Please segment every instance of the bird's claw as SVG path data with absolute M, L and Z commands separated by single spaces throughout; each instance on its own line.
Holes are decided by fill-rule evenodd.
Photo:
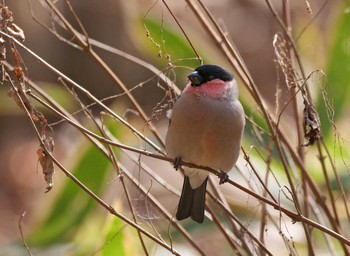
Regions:
M 174 160 L 174 167 L 176 171 L 180 168 L 181 168 L 182 164 L 182 160 L 181 157 L 176 157 Z
M 220 185 L 223 184 L 228 181 L 229 177 L 228 174 L 223 171 L 222 170 L 218 176 L 220 180 L 219 183 Z

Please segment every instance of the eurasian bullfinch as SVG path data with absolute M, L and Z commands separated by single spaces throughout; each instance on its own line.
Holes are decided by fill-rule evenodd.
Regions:
M 175 159 L 174 166 L 177 170 L 181 165 L 182 160 L 188 162 L 201 166 L 206 166 L 222 172 L 223 176 L 232 169 L 236 162 L 239 155 L 245 122 L 244 110 L 238 99 L 238 89 L 236 81 L 230 73 L 224 68 L 214 65 L 201 65 L 188 75 L 189 82 L 175 103 L 169 114 L 170 122 L 166 138 L 166 151 L 168 156 Z M 202 223 L 204 219 L 205 199 L 206 187 L 209 173 L 206 170 L 184 167 L 185 177 L 181 196 L 176 214 L 176 218 L 180 220 L 190 217 L 197 222 Z

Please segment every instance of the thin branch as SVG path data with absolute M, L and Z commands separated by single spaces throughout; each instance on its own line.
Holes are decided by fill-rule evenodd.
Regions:
M 236 66 L 238 59 L 234 60 L 232 58 L 232 54 L 235 50 L 228 44 L 222 45 L 222 42 L 225 42 L 225 38 L 222 34 L 221 37 L 212 27 L 199 7 L 191 0 L 187 0 L 187 2 L 199 20 L 202 22 L 203 26 L 212 37 L 214 41 L 218 44 L 223 51 L 225 55 L 233 65 L 235 69 L 239 74 L 246 87 L 256 101 L 260 108 L 272 134 L 272 138 L 274 139 L 280 159 L 286 174 L 289 172 L 287 166 L 286 160 L 283 153 L 282 146 L 280 139 L 285 142 L 288 149 L 291 153 L 293 159 L 299 167 L 300 167 L 311 190 L 317 198 L 316 201 L 321 204 L 331 223 L 334 230 L 336 230 L 335 234 L 339 231 L 339 227 L 335 224 L 332 216 L 327 206 L 322 199 L 321 194 L 307 172 L 301 160 L 295 153 L 293 148 L 286 138 L 286 137 L 280 129 L 276 128 L 270 115 L 267 111 L 266 105 L 263 101 L 252 79 L 251 80 L 250 76 L 243 75 L 248 73 L 248 71 L 241 72 L 241 67 L 244 67 L 244 65 Z M 301 65 L 299 54 L 295 51 L 295 53 L 297 60 L 301 67 L 300 68 L 303 75 L 304 73 Z M 289 39 L 293 48 L 296 49 L 293 40 Z M 286 30 L 281 20 L 280 25 Z M 342 243 L 344 251 L 348 251 L 347 250 Z M 266 0 L 267 4 L 271 5 L 268 0 Z M 272 12 L 277 16 L 276 12 Z
M 348 221 L 349 223 L 350 221 L 350 216 L 348 204 L 345 192 L 343 187 L 342 182 L 336 170 L 335 164 L 333 161 L 329 151 L 324 142 L 323 137 L 322 139 L 321 137 L 320 142 L 322 146 L 325 150 L 333 171 L 335 177 L 339 188 L 341 192 L 341 197 L 342 195 L 343 202 L 345 209 Z M 322 161 L 324 161 L 323 159 L 322 157 Z
M 33 256 L 33 255 L 30 250 L 25 240 L 22 228 L 22 220 L 25 216 L 26 215 L 26 211 L 24 211 L 21 215 L 19 219 L 18 225 L 22 241 L 25 248 L 29 256 Z
M 248 194 L 258 199 L 259 200 L 263 201 L 272 206 L 276 209 L 284 213 L 288 216 L 294 221 L 302 221 L 309 225 L 321 230 L 334 237 L 342 241 L 346 244 L 350 245 L 350 240 L 348 240 L 343 236 L 315 222 L 309 219 L 298 213 L 295 213 L 264 197 L 248 189 L 234 181 L 229 178 L 227 182 Z M 170 158 L 143 150 L 138 149 L 106 139 L 97 135 L 92 132 L 68 119 L 67 120 L 68 122 L 77 127 L 81 129 L 90 136 L 94 137 L 104 143 L 108 143 L 114 146 L 120 147 L 129 150 L 151 157 L 173 163 L 174 159 Z M 220 171 L 215 170 L 208 167 L 199 166 L 188 162 L 183 162 L 183 166 L 202 169 L 212 173 L 218 177 L 220 177 Z M 45 103 L 41 101 L 42 104 L 49 108 L 51 107 Z M 35 98 L 39 101 L 41 99 Z M 63 115 L 60 117 L 65 118 Z
M 316 228 L 321 230 L 334 237 L 342 241 L 346 244 L 350 245 L 350 240 L 348 240 L 343 236 L 307 218 L 299 213 L 296 213 L 282 207 L 278 204 L 250 190 L 230 179 L 229 178 L 227 182 L 248 194 L 270 205 L 276 209 L 284 213 L 288 216 L 294 221 L 301 221 Z M 126 149 L 132 151 L 151 157 L 172 163 L 174 162 L 174 159 L 161 155 L 156 154 L 143 150 L 138 149 L 113 141 L 109 140 L 97 135 L 69 119 L 66 119 L 69 123 L 73 125 L 82 130 L 89 135 L 99 140 L 104 143 L 108 143 L 111 145 Z M 205 170 L 212 173 L 218 177 L 220 177 L 220 171 L 215 170 L 208 167 L 199 166 L 188 162 L 183 162 L 182 165 L 193 168 L 197 168 Z M 33 95 L 34 98 L 51 110 L 55 111 L 53 108 Z M 59 115 L 63 118 L 67 118 L 58 112 L 55 113 Z
M 248 234 L 251 239 L 266 253 L 269 255 L 272 255 L 272 253 L 267 249 L 265 245 L 260 242 L 249 230 L 246 226 L 241 223 L 238 218 L 229 211 L 226 208 L 222 207 L 229 216 L 239 225 L 244 233 Z M 210 194 L 209 195 L 213 201 L 219 205 L 222 205 L 222 201 L 221 203 L 217 198 Z
M 328 4 L 328 0 L 325 0 L 322 4 L 321 6 L 309 21 L 301 30 L 297 36 L 295 38 L 296 43 L 302 36 L 305 32 L 316 19 L 317 18 L 319 17 L 321 13 L 324 9 L 327 4 Z
M 332 208 L 334 215 L 335 221 L 338 226 L 340 226 L 340 222 L 337 210 L 336 205 L 335 206 L 336 201 L 333 194 L 331 187 L 331 185 L 327 171 L 327 169 L 325 163 L 325 157 L 322 152 L 320 143 L 317 142 L 317 146 L 318 154 L 319 154 L 318 158 L 321 164 L 322 172 L 323 170 L 323 175 L 325 179 L 325 182 L 327 189 L 328 194 L 330 198 Z
M 13 40 L 20 46 L 42 63 L 52 71 L 74 86 L 74 87 L 78 89 L 95 102 L 107 112 L 115 118 L 120 122 L 127 126 L 130 130 L 136 134 L 142 139 L 144 140 L 157 151 L 164 154 L 163 150 L 154 143 L 143 134 L 137 130 L 126 121 L 100 101 L 87 90 L 55 68 L 43 59 L 14 38 L 1 31 L 0 30 L 0 34 L 1 34 Z
M 220 220 L 218 219 L 214 213 L 212 208 L 207 206 L 206 208 L 207 210 L 211 215 L 213 223 L 215 223 L 215 224 L 223 235 L 225 239 L 228 243 L 232 249 L 233 252 L 238 251 L 239 251 L 239 247 L 238 246 L 228 234 Z M 252 254 L 251 251 L 246 251 L 247 254 Z M 245 248 L 246 250 L 248 249 L 246 248 Z
M 109 154 L 109 158 L 111 161 L 115 171 L 116 171 L 119 177 L 119 179 L 122 185 L 128 204 L 130 210 L 132 214 L 132 218 L 134 222 L 134 223 L 138 224 L 134 208 L 131 202 L 131 200 L 129 192 L 126 186 L 121 172 L 117 161 L 114 153 L 110 144 L 107 144 L 106 146 Z M 102 125 L 97 122 L 94 117 L 91 113 L 90 111 L 84 111 L 85 114 L 94 122 L 96 126 L 104 137 L 106 138 L 106 135 L 105 130 L 102 122 Z M 82 109 L 87 109 L 86 107 L 73 91 L 69 89 L 67 85 L 65 84 L 63 80 L 61 80 L 61 81 L 65 87 L 82 107 Z M 139 237 L 144 253 L 148 256 L 149 254 L 143 238 L 141 232 L 137 229 L 137 233 Z
M 53 5 L 51 1 L 45 0 L 45 1 L 50 7 L 55 14 L 65 26 L 70 33 L 76 37 L 81 45 L 90 55 L 105 71 L 111 78 L 126 94 L 133 105 L 140 114 L 146 124 L 148 124 L 151 131 L 156 137 L 159 142 L 164 146 L 164 142 L 162 137 L 149 118 L 132 94 L 131 94 L 126 86 L 120 79 L 112 70 L 103 60 L 86 42 L 82 40 L 80 34 L 76 32 L 76 31 L 57 8 Z
M 141 232 L 152 240 L 165 248 L 171 252 L 175 255 L 180 255 L 176 250 L 151 234 L 143 228 L 135 223 L 131 221 L 126 217 L 118 212 L 110 205 L 106 203 L 99 197 L 95 194 L 87 187 L 82 183 L 63 166 L 52 154 L 49 149 L 46 148 L 46 145 L 37 128 L 33 120 L 29 111 L 19 95 L 16 87 L 12 84 L 14 92 L 16 92 L 19 99 L 34 131 L 36 136 L 39 141 L 42 148 L 45 149 L 46 156 L 50 157 L 57 167 L 69 178 L 98 203 L 112 214 L 119 218 Z
M 177 24 L 179 28 L 180 28 L 184 36 L 185 36 L 187 41 L 190 45 L 192 49 L 196 55 L 200 63 L 200 65 L 203 64 L 203 60 L 197 51 L 192 42 L 188 36 L 184 29 L 181 25 L 179 21 L 176 17 L 174 13 L 172 12 L 167 3 L 165 0 L 162 0 L 162 1 L 173 18 Z

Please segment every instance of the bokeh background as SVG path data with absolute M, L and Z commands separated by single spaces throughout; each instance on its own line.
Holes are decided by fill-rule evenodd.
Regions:
M 170 14 L 159 1 L 137 0 L 127 1 L 107 0 L 103 1 L 89 0 L 82 1 L 70 0 L 72 5 L 90 37 L 135 56 L 161 69 L 166 68 L 169 61 L 168 54 L 176 67 L 168 74 L 179 87 L 183 88 L 186 82 L 185 75 L 189 70 L 199 64 L 198 60 L 189 59 L 196 57 Z M 30 234 L 51 206 L 54 199 L 67 179 L 59 170 L 55 176 L 55 187 L 50 193 L 45 194 L 45 183 L 38 162 L 36 154 L 39 144 L 25 115 L 8 95 L 9 84 L 1 84 L 0 92 L 0 256 L 2 248 L 6 254 L 11 244 L 20 240 L 19 219 L 23 212 L 27 213 L 22 222 L 24 233 Z M 283 90 L 284 79 L 276 64 L 272 40 L 280 27 L 263 0 L 223 0 L 203 1 L 225 29 L 236 46 L 268 104 L 274 109 L 275 103 L 276 84 L 280 84 Z M 99 99 L 120 93 L 109 77 L 104 74 L 99 66 L 84 54 L 63 42 L 33 19 L 31 12 L 26 1 L 4 1 L 13 13 L 14 22 L 23 29 L 26 36 L 25 45 L 56 68 L 83 86 Z M 307 11 L 306 1 L 291 1 L 291 13 L 294 37 L 298 37 L 297 45 L 307 74 L 317 69 L 328 71 L 340 17 L 349 10 L 344 8 L 345 1 L 324 1 L 309 0 L 313 14 Z M 200 25 L 185 1 L 168 1 L 171 9 L 205 62 L 215 63 L 230 68 L 228 64 L 207 33 Z M 80 108 L 68 95 L 59 83 L 56 76 L 25 51 L 19 49 L 28 71 L 28 76 L 56 98 L 65 108 L 72 112 Z M 120 57 L 101 50 L 97 51 L 128 87 L 132 88 L 153 76 L 148 70 Z M 79 155 L 79 149 L 83 146 L 78 136 L 63 124 L 57 124 L 54 133 L 56 139 L 55 156 L 67 166 L 73 166 Z M 337 105 L 337 97 L 348 97 L 349 85 L 337 84 L 331 80 L 326 83 L 331 89 L 331 95 L 339 109 L 335 109 L 337 126 L 345 142 L 344 153 L 347 154 L 349 135 L 349 114 L 348 103 L 344 100 Z M 149 116 L 164 96 L 164 91 L 156 88 L 154 80 L 133 91 L 134 95 Z M 50 27 L 51 21 L 50 14 L 40 6 L 40 1 L 29 0 L 36 19 Z M 114 108 L 130 120 L 137 119 L 132 110 L 128 111 L 129 103 L 123 96 L 116 101 L 108 101 Z M 164 136 L 166 129 L 167 121 L 163 112 L 155 122 Z M 63 0 L 57 4 L 74 25 L 74 20 Z M 321 94 L 316 82 L 312 90 L 316 102 Z M 248 105 L 250 101 L 245 89 L 241 86 L 241 97 Z M 49 121 L 53 123 L 59 120 L 48 112 L 44 112 Z M 274 7 L 281 13 L 281 1 L 273 0 Z M 164 163 L 160 166 L 171 172 L 171 166 Z M 169 37 L 163 41 L 160 37 L 161 32 Z M 176 176 L 178 185 L 181 186 L 181 178 Z M 151 33 L 149 38 L 146 34 L 148 29 Z M 349 52 L 349 43 L 345 47 Z M 169 207 L 175 203 L 168 202 Z

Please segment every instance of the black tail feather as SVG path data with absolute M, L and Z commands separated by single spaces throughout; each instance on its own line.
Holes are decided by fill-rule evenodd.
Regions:
M 205 204 L 205 200 L 206 188 L 208 177 L 201 186 L 195 189 L 191 188 L 188 176 L 185 176 L 182 191 L 176 215 L 177 220 L 187 219 L 185 218 L 190 217 L 195 221 L 199 223 L 202 223 L 204 219 Z

